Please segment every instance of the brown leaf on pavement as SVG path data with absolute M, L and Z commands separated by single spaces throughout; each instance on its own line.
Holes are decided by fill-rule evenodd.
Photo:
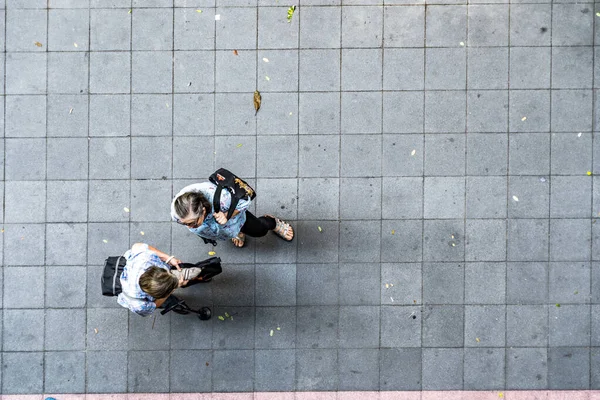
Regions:
M 255 115 L 256 117 L 257 113 L 261 106 L 261 95 L 259 91 L 257 89 L 254 93 L 254 99 L 253 97 L 255 111 Z

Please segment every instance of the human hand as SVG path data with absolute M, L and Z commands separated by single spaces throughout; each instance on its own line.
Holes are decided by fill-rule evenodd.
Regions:
M 213 213 L 213 216 L 217 222 L 218 223 L 221 225 L 223 225 L 227 223 L 227 219 L 225 214 L 223 212 L 219 212 L 217 213 Z
M 181 267 L 180 269 L 179 265 L 181 262 L 182 261 L 176 258 L 171 258 L 173 259 L 170 259 L 168 264 L 174 267 L 179 271 L 181 271 Z
M 185 280 L 183 279 L 183 275 L 180 275 L 179 278 L 179 287 L 182 287 L 188 284 L 189 282 L 189 280 Z

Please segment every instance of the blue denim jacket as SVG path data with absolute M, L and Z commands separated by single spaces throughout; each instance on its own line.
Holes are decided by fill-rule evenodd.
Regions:
M 246 220 L 246 211 L 251 204 L 251 200 L 240 200 L 237 205 L 236 209 L 240 213 L 234 216 L 223 225 L 221 225 L 215 220 L 212 210 L 207 214 L 202 225 L 196 228 L 188 228 L 190 231 L 198 236 L 210 239 L 227 240 L 236 237 L 239 233 Z M 173 221 L 180 222 L 175 212 L 174 207 L 175 199 L 185 193 L 192 192 L 201 192 L 212 205 L 215 192 L 217 186 L 210 182 L 204 182 L 186 186 L 176 195 L 172 202 L 171 209 L 171 216 Z M 226 213 L 229 209 L 231 201 L 231 195 L 227 190 L 223 190 L 221 195 L 220 204 L 221 211 Z

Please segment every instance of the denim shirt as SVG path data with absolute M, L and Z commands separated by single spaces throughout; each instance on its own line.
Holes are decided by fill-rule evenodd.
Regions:
M 236 237 L 239 233 L 246 220 L 246 211 L 251 204 L 251 200 L 243 199 L 237 203 L 236 209 L 240 213 L 234 216 L 223 225 L 221 225 L 215 220 L 212 208 L 208 212 L 202 224 L 196 228 L 187 228 L 195 235 L 209 239 L 227 240 Z M 212 206 L 214 196 L 217 186 L 211 182 L 204 182 L 185 186 L 174 198 L 171 205 L 171 214 L 172 220 L 179 223 L 180 221 L 175 212 L 174 205 L 175 199 L 185 193 L 191 192 L 202 193 Z M 231 203 L 231 195 L 226 189 L 221 192 L 220 204 L 221 212 L 227 212 Z
M 153 266 L 165 269 L 170 272 L 170 267 L 165 263 L 154 253 L 148 249 L 148 245 L 146 243 L 143 248 L 135 251 L 129 249 L 124 255 L 127 261 L 120 278 L 122 289 L 122 293 L 117 297 L 117 302 L 124 307 L 128 308 L 133 312 L 142 316 L 148 316 L 152 314 L 156 308 L 155 298 L 149 295 L 142 290 L 139 284 L 140 276 L 148 269 Z

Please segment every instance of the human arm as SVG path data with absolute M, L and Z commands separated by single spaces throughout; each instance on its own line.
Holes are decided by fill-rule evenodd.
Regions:
M 166 301 L 169 296 L 166 297 L 161 299 L 156 299 L 154 302 L 156 306 L 156 308 L 158 308 Z
M 224 203 L 225 200 L 228 204 L 231 200 L 230 194 L 227 199 L 221 201 L 221 211 L 217 213 L 213 213 L 213 216 L 217 222 L 221 225 L 226 224 L 228 220 L 227 217 L 228 207 Z M 233 211 L 231 219 L 244 212 L 248 209 L 251 203 L 251 199 L 240 199 L 236 206 L 235 210 Z
M 178 270 L 182 270 L 181 269 L 178 264 L 182 261 L 149 245 L 142 243 L 135 243 L 132 247 L 133 253 L 140 252 L 146 249 L 152 252 L 158 256 L 160 260 L 174 267 Z

